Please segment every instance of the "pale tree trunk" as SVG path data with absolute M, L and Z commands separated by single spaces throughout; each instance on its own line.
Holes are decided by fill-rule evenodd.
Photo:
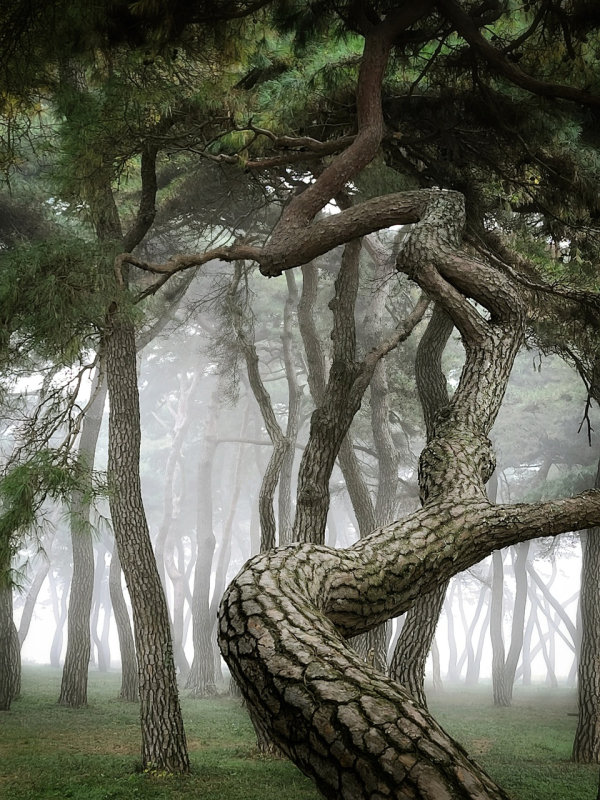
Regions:
M 210 581 L 216 543 L 213 527 L 213 502 L 212 481 L 213 463 L 218 442 L 217 435 L 217 426 L 220 410 L 218 402 L 219 390 L 217 385 L 212 394 L 204 427 L 204 437 L 198 466 L 196 535 L 197 543 L 197 552 L 194 575 L 192 615 L 194 656 L 191 668 L 186 680 L 186 688 L 191 690 L 191 697 L 202 697 L 216 694 L 216 682 L 214 664 L 214 650 L 210 609 Z
M 59 668 L 63 644 L 63 635 L 67 614 L 68 581 L 66 577 L 63 586 L 63 590 L 59 600 L 57 582 L 53 570 L 49 570 L 48 578 L 56 629 L 50 647 L 50 665 L 54 668 Z
M 489 613 L 490 607 L 488 602 L 486 614 L 482 623 L 476 649 L 469 653 L 465 678 L 465 685 L 470 686 L 477 685 L 479 677 L 481 661 L 486 632 L 489 622 Z M 486 582 L 482 583 L 476 611 L 467 635 L 472 639 L 483 609 L 491 583 L 491 568 Z
M 118 635 L 121 661 L 121 684 L 119 698 L 131 702 L 137 702 L 139 698 L 139 682 L 134 640 L 128 610 L 123 591 L 121 578 L 122 573 L 116 541 L 113 546 L 109 574 L 109 588 L 111 603 Z
M 110 656 L 107 652 L 98 629 L 99 627 L 100 614 L 105 600 L 103 589 L 107 574 L 105 557 L 107 550 L 103 543 L 99 543 L 97 548 L 96 561 L 93 582 L 93 600 L 91 620 L 91 637 L 96 648 L 98 671 L 102 673 L 108 672 L 110 668 Z M 107 612 L 105 605 L 105 616 Z
M 185 606 L 186 600 L 190 611 L 194 602 L 186 570 L 185 555 L 183 544 L 181 537 L 184 532 L 175 528 L 172 537 L 175 541 L 173 546 L 166 548 L 165 559 L 165 567 L 173 588 L 173 605 L 172 616 L 173 622 L 172 631 L 175 662 L 182 680 L 186 682 L 191 668 L 185 653 Z M 177 551 L 177 560 L 174 558 Z
M 106 341 L 107 374 L 110 403 L 108 470 L 111 516 L 120 559 L 131 600 L 139 678 L 140 708 L 142 727 L 142 766 L 170 772 L 188 772 L 189 761 L 178 695 L 168 610 L 153 551 L 142 499 L 139 467 L 140 451 L 140 422 L 137 380 L 135 335 L 133 325 L 114 310 L 110 319 L 110 329 Z
M 245 445 L 240 441 L 237 448 L 233 478 L 233 483 L 228 514 L 223 526 L 215 573 L 213 593 L 210 604 L 210 615 L 212 622 L 212 637 L 216 636 L 214 629 L 216 624 L 219 605 L 226 586 L 226 578 L 231 556 L 231 544 L 235 515 L 242 487 L 242 476 L 244 463 Z M 242 441 L 246 437 L 251 405 L 248 402 L 244 415 L 240 431 L 239 437 Z
M 515 585 L 515 595 L 509 652 L 505 659 L 502 629 L 503 611 L 503 567 L 501 554 L 497 551 L 493 554 L 493 573 L 492 606 L 490 629 L 492 638 L 493 656 L 492 673 L 494 706 L 511 706 L 513 690 L 517 666 L 523 643 L 527 594 L 527 562 L 529 551 L 529 542 L 521 542 L 517 547 L 517 555 L 514 563 Z
M 172 631 L 175 662 L 183 679 L 187 679 L 190 670 L 183 644 L 182 612 L 185 593 L 185 577 L 177 567 L 173 554 L 175 544 L 173 540 L 173 531 L 179 512 L 179 504 L 175 503 L 176 492 L 177 468 L 181 463 L 181 451 L 193 418 L 190 409 L 198 382 L 199 372 L 195 371 L 191 379 L 181 374 L 179 378 L 179 396 L 177 407 L 171 410 L 174 420 L 173 428 L 170 432 L 173 438 L 165 469 L 163 500 L 163 516 L 155 543 L 155 551 L 158 570 L 165 592 L 167 591 L 165 569 L 173 587 L 174 597 Z
M 29 630 L 38 596 L 50 568 L 55 531 L 51 530 L 47 536 L 43 540 L 40 557 L 41 562 L 29 587 L 23 608 L 18 631 L 19 640 L 21 648 L 25 640 Z
M 261 552 L 275 547 L 277 538 L 277 529 L 274 508 L 274 498 L 284 461 L 289 450 L 293 450 L 293 445 L 284 434 L 275 414 L 269 393 L 266 389 L 259 370 L 259 361 L 255 345 L 248 331 L 248 321 L 244 319 L 243 301 L 239 288 L 244 272 L 243 262 L 236 262 L 233 276 L 227 298 L 229 316 L 239 349 L 245 360 L 249 384 L 260 411 L 268 435 L 273 447 L 272 453 L 263 475 L 259 496 L 259 508 L 261 535 Z M 290 431 L 297 423 L 297 409 L 293 409 L 294 413 L 293 417 L 287 420 L 291 423 Z M 290 341 L 283 341 L 286 348 Z M 285 369 L 292 369 L 291 362 Z M 296 396 L 294 404 L 299 402 Z M 295 388 L 295 381 L 290 385 Z M 287 314 L 291 313 L 288 307 Z
M 361 633 L 408 609 L 419 596 L 486 557 L 493 549 L 600 523 L 600 498 L 596 492 L 546 503 L 491 505 L 484 489 L 496 465 L 488 435 L 500 407 L 514 358 L 524 337 L 524 311 L 520 293 L 508 275 L 460 250 L 464 214 L 461 197 L 451 192 L 439 192 L 432 206 L 406 239 L 398 261 L 428 293 L 444 304 L 464 339 L 466 360 L 457 389 L 447 410 L 436 419 L 435 434 L 420 458 L 420 484 L 423 508 L 402 521 L 381 529 L 346 550 L 334 550 L 308 543 L 267 552 L 249 561 L 230 586 L 221 606 L 220 641 L 222 651 L 256 717 L 289 757 L 313 779 L 324 796 L 345 800 L 401 795 L 440 800 L 497 800 L 507 797 L 403 689 L 360 660 L 346 645 L 345 638 Z M 485 319 L 463 293 L 491 312 Z
M 408 612 L 391 661 L 390 674 L 406 688 L 426 707 L 424 684 L 426 659 L 431 647 L 447 590 L 447 584 L 442 584 L 429 596 L 421 596 Z M 440 305 L 436 303 L 430 320 L 417 348 L 415 363 L 415 373 L 417 389 L 425 421 L 428 441 L 433 436 L 436 415 L 449 404 L 446 377 L 442 369 L 442 358 L 445 347 L 454 327 L 452 320 Z
M 283 358 L 288 388 L 288 415 L 285 435 L 286 449 L 281 468 L 278 497 L 279 531 L 279 545 L 285 545 L 292 542 L 292 499 L 291 495 L 292 481 L 292 475 L 299 422 L 301 393 L 297 378 L 293 342 L 293 316 L 298 306 L 298 292 L 293 272 L 287 271 L 286 275 L 288 294 L 284 308 L 284 325 L 282 334 Z
M 179 378 L 179 399 L 176 409 L 171 410 L 174 417 L 173 430 L 168 432 L 174 437 L 169 452 L 165 469 L 163 500 L 163 516 L 156 539 L 155 548 L 157 566 L 166 592 L 165 569 L 165 552 L 172 526 L 176 518 L 175 501 L 175 483 L 178 463 L 181 456 L 181 451 L 189 429 L 192 419 L 190 408 L 198 381 L 199 372 L 197 370 L 191 379 L 181 374 Z
M 87 686 L 91 644 L 90 635 L 90 617 L 92 602 L 94 578 L 94 565 L 92 532 L 90 528 L 91 480 L 95 453 L 102 420 L 107 391 L 106 382 L 97 367 L 92 386 L 93 401 L 84 417 L 77 459 L 84 465 L 87 486 L 73 493 L 71 512 L 71 536 L 73 560 L 73 575 L 70 589 L 67 628 L 67 645 L 58 704 L 76 708 L 87 705 Z

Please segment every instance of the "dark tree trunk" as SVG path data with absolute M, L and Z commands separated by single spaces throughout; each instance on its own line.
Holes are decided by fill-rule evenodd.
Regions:
M 579 718 L 573 746 L 573 760 L 580 763 L 600 763 L 600 571 L 600 529 L 596 528 L 581 536 L 582 546 L 582 571 L 580 605 L 582 633 L 578 675 L 578 688 Z M 597 488 L 600 482 L 597 477 L 596 484 Z
M 13 700 L 20 696 L 21 674 L 20 644 L 13 618 L 13 591 L 12 586 L 9 582 L 9 568 L 5 566 L 5 571 L 0 570 L 0 625 L 0 711 L 9 711 Z
M 89 520 L 90 508 L 91 472 L 107 394 L 107 387 L 97 368 L 92 388 L 95 398 L 84 418 L 79 446 L 78 458 L 86 470 L 87 492 L 83 489 L 75 492 L 72 498 L 71 519 L 71 536 L 73 560 L 73 572 L 69 600 L 67 628 L 67 645 L 58 704 L 76 708 L 87 705 L 87 686 L 91 644 L 90 635 L 90 623 L 94 578 L 94 563 L 92 533 Z
M 447 584 L 444 584 L 432 592 L 421 597 L 409 611 L 394 652 L 389 671 L 390 676 L 404 686 L 418 701 L 425 709 L 427 706 L 426 697 L 424 689 L 424 680 L 426 660 L 434 638 L 439 618 L 446 594 Z
M 136 348 L 133 324 L 121 318 L 115 310 L 110 319 L 110 329 L 106 341 L 107 374 L 110 403 L 108 470 L 111 515 L 120 559 L 131 599 L 138 666 L 142 736 L 142 763 L 144 767 L 172 772 L 188 772 L 189 761 L 178 695 L 168 610 L 152 547 L 142 499 L 139 467 L 140 451 L 140 422 L 136 362 Z
M 121 579 L 122 573 L 116 541 L 113 546 L 109 575 L 109 592 L 119 640 L 121 667 L 121 685 L 119 698 L 131 702 L 137 702 L 139 698 L 139 681 L 134 641 L 129 614 L 123 591 Z

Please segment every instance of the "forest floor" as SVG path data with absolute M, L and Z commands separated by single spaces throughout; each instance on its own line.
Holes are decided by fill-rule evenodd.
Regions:
M 319 797 L 310 782 L 284 759 L 262 757 L 255 751 L 252 727 L 239 701 L 226 697 L 192 701 L 182 697 L 193 772 L 189 777 L 170 777 L 136 772 L 141 747 L 136 705 L 116 700 L 120 675 L 91 672 L 88 708 L 74 711 L 57 705 L 61 672 L 45 667 L 24 667 L 22 698 L 14 703 L 11 712 L 0 714 L 0 796 L 1 800 L 182 800 L 200 797 L 207 800 L 315 800 Z M 430 698 L 432 713 L 517 800 L 591 800 L 596 797 L 598 768 L 575 766 L 569 760 L 576 719 L 568 715 L 577 709 L 573 690 L 517 689 L 513 708 L 493 709 L 490 686 L 471 690 L 445 691 Z

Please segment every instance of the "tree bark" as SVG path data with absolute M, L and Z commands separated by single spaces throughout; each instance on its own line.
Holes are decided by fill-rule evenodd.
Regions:
M 220 640 L 221 650 L 256 717 L 295 764 L 313 779 L 324 796 L 344 800 L 404 795 L 425 800 L 499 800 L 507 796 L 396 682 L 389 681 L 358 658 L 344 641 L 410 608 L 418 597 L 498 549 L 535 538 L 600 524 L 600 492 L 591 491 L 573 498 L 531 504 L 491 505 L 484 489 L 496 466 L 488 434 L 497 415 L 515 356 L 524 337 L 524 306 L 521 293 L 508 275 L 460 249 L 465 207 L 454 192 L 439 192 L 435 203 L 407 237 L 397 263 L 449 312 L 464 341 L 466 361 L 450 406 L 435 418 L 434 435 L 420 457 L 419 480 L 423 508 L 401 521 L 381 529 L 346 550 L 331 550 L 321 545 L 303 544 L 271 551 L 250 560 L 229 587 L 221 605 Z M 470 299 L 489 311 L 483 317 Z
M 87 685 L 91 646 L 90 631 L 90 616 L 92 603 L 94 576 L 94 563 L 92 533 L 89 518 L 90 513 L 92 472 L 96 447 L 101 426 L 107 391 L 106 381 L 97 367 L 92 386 L 92 395 L 94 399 L 84 418 L 78 452 L 78 458 L 85 468 L 87 487 L 76 491 L 71 500 L 71 535 L 73 562 L 73 575 L 70 589 L 67 626 L 67 646 L 58 703 L 73 708 L 87 706 Z
M 389 673 L 414 695 L 423 706 L 427 708 L 424 684 L 426 659 L 431 647 L 448 586 L 442 584 L 429 596 L 421 596 L 408 613 L 394 652 Z M 430 320 L 417 348 L 415 363 L 415 372 L 417 391 L 423 412 L 428 441 L 433 435 L 436 416 L 449 402 L 446 377 L 442 368 L 442 358 L 445 347 L 454 327 L 453 322 L 440 305 L 436 303 Z
M 0 711 L 10 711 L 12 700 L 17 699 L 20 693 L 21 675 L 20 645 L 13 619 L 13 592 L 12 585 L 8 582 L 9 566 L 5 571 L 2 575 L 2 583 L 0 587 Z
M 121 580 L 122 571 L 116 541 L 115 541 L 112 552 L 109 575 L 109 592 L 119 640 L 121 664 L 121 683 L 119 698 L 131 702 L 137 702 L 139 698 L 139 682 L 134 640 L 131 628 L 129 613 L 124 596 Z
M 133 324 L 113 310 L 106 342 L 107 375 L 110 402 L 108 472 L 111 514 L 119 555 L 131 600 L 138 667 L 142 732 L 142 763 L 144 767 L 172 772 L 188 772 L 189 762 L 177 687 L 168 610 L 152 547 L 142 499 L 139 468 L 140 448 L 140 422 L 137 380 L 135 335 Z
M 580 601 L 582 634 L 578 673 L 578 692 L 579 718 L 573 746 L 573 760 L 579 763 L 600 763 L 600 633 L 598 621 L 600 617 L 600 529 L 596 528 L 581 536 L 582 546 L 582 573 Z M 596 487 L 600 486 L 600 477 L 596 478 Z

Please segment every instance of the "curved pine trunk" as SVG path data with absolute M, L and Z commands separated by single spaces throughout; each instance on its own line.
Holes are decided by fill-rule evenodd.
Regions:
M 312 778 L 324 796 L 337 800 L 368 800 L 406 796 L 426 800 L 506 800 L 507 796 L 401 687 L 362 661 L 345 641 L 409 609 L 420 594 L 430 592 L 453 575 L 476 564 L 493 550 L 535 538 L 600 524 L 600 492 L 545 503 L 496 505 L 489 502 L 484 487 L 495 469 L 495 460 L 488 434 L 497 415 L 515 356 L 524 337 L 524 308 L 521 292 L 506 274 L 460 249 L 464 217 L 463 197 L 453 192 L 429 192 L 430 205 L 405 242 L 397 263 L 449 312 L 463 339 L 467 359 L 450 406 L 436 417 L 433 436 L 420 457 L 419 480 L 423 507 L 402 521 L 382 528 L 344 551 L 313 544 L 302 544 L 274 550 L 251 559 L 230 585 L 221 605 L 219 640 L 222 651 L 257 721 L 301 770 Z M 483 317 L 471 300 L 490 312 Z

